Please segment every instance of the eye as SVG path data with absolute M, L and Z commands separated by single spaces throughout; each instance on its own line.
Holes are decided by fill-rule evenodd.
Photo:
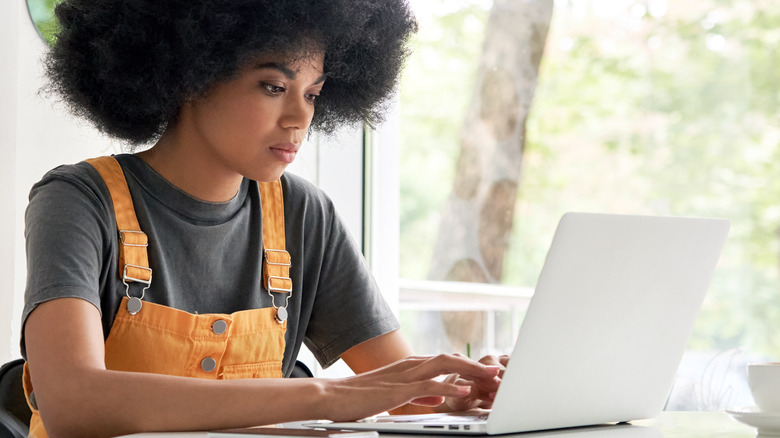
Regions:
M 265 91 L 271 95 L 276 95 L 284 93 L 286 90 L 284 87 L 278 86 L 270 83 L 262 82 L 261 81 L 260 85 Z
M 308 103 L 309 102 L 310 104 L 314 104 L 315 100 L 320 96 L 317 94 L 307 94 L 305 97 Z

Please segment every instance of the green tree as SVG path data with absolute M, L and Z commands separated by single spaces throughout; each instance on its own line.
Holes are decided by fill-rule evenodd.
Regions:
M 60 0 L 27 0 L 28 9 L 32 20 L 42 37 L 51 45 L 54 41 L 54 36 L 58 28 L 58 24 L 54 16 L 54 8 Z
M 771 0 L 704 0 L 697 2 L 621 1 L 606 2 L 557 0 L 527 131 L 521 180 L 510 247 L 504 262 L 502 283 L 523 286 L 534 285 L 558 218 L 566 211 L 583 211 L 728 217 L 732 222 L 731 233 L 692 339 L 692 348 L 717 350 L 743 346 L 770 356 L 780 357 L 780 178 L 780 13 Z M 421 37 L 402 83 L 402 213 L 401 276 L 425 279 L 443 203 L 454 178 L 460 133 L 480 53 L 480 25 L 463 25 L 468 21 L 486 23 L 488 4 L 464 1 L 421 23 Z

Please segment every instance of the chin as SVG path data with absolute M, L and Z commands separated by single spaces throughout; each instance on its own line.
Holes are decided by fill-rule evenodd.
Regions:
M 247 178 L 254 180 L 258 182 L 272 182 L 278 180 L 285 171 L 286 167 L 281 169 L 275 170 L 268 170 L 254 174 L 250 175 L 246 175 Z

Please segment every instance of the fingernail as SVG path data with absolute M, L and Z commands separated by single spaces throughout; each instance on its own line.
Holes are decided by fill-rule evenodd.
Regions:
M 459 394 L 465 395 L 469 394 L 471 390 L 470 386 L 457 386 Z

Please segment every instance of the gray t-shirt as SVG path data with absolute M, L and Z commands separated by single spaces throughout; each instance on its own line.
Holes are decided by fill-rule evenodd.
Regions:
M 191 197 L 165 180 L 142 160 L 134 155 L 117 155 L 124 172 L 141 228 L 149 237 L 148 256 L 154 279 L 143 300 L 195 313 L 225 313 L 272 306 L 271 298 L 262 284 L 262 214 L 257 184 L 245 178 L 237 195 L 225 203 L 205 202 Z M 289 314 L 283 369 L 286 376 L 290 374 L 303 341 L 323 366 L 331 365 L 344 352 L 356 344 L 398 328 L 399 324 L 381 295 L 364 259 L 324 193 L 310 183 L 295 175 L 285 174 L 282 178 L 284 202 L 286 244 L 292 260 L 291 274 L 293 289 L 288 308 Z M 118 235 L 110 195 L 98 172 L 86 162 L 55 168 L 32 188 L 25 219 L 28 274 L 22 323 L 37 305 L 56 298 L 77 297 L 89 301 L 101 311 L 104 334 L 106 338 L 126 289 L 118 273 Z M 131 295 L 140 296 L 141 285 L 131 283 Z M 276 306 L 283 305 L 283 295 L 275 294 Z M 22 355 L 26 355 L 22 337 Z

